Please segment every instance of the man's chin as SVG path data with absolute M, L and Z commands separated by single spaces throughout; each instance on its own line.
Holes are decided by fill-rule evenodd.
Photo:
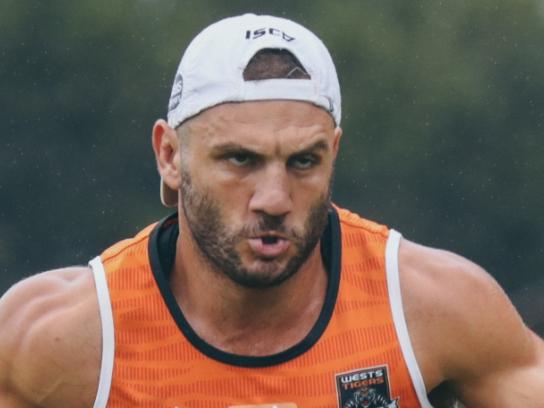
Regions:
M 237 271 L 234 273 L 225 272 L 229 279 L 230 279 L 237 284 L 245 288 L 256 289 L 266 289 L 276 287 L 282 284 L 294 275 L 297 271 L 287 271 L 284 266 L 278 265 L 277 261 L 261 260 L 253 263 L 252 267 L 241 271 Z

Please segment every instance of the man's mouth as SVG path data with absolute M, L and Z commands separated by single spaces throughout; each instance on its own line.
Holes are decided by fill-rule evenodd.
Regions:
M 277 236 L 265 236 L 261 237 L 263 244 L 268 245 L 272 245 L 277 243 L 279 239 Z
M 254 253 L 261 257 L 268 258 L 273 258 L 281 255 L 287 251 L 290 245 L 290 241 L 282 236 L 274 234 L 263 234 L 249 239 L 249 243 L 250 247 Z

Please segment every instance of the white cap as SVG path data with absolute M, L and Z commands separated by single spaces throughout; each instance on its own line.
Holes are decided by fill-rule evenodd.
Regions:
M 168 125 L 175 129 L 187 119 L 196 115 L 206 109 L 222 103 L 265 100 L 296 100 L 309 102 L 323 108 L 329 112 L 338 126 L 341 120 L 341 100 L 340 89 L 335 67 L 327 48 L 317 36 L 304 27 L 288 19 L 262 15 L 247 14 L 221 20 L 207 27 L 191 41 L 182 58 L 176 73 L 168 108 Z M 253 81 L 244 80 L 243 73 L 251 58 L 259 51 L 265 49 L 281 49 L 288 50 L 296 57 L 311 79 L 269 79 Z M 161 182 L 161 199 L 164 205 L 172 207 L 177 205 L 178 193 Z

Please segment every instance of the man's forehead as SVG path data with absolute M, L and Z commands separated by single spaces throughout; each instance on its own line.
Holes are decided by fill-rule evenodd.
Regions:
M 190 120 L 187 124 L 192 133 L 199 133 L 204 135 L 218 131 L 255 131 L 255 128 L 261 128 L 270 131 L 280 131 L 286 128 L 295 128 L 319 131 L 333 132 L 335 127 L 333 118 L 325 110 L 307 102 L 276 100 L 270 101 L 232 102 L 221 104 L 205 111 Z
M 324 110 L 321 116 L 317 107 L 317 117 L 310 115 L 299 117 L 296 109 L 284 116 L 279 115 L 276 109 L 268 104 L 263 104 L 259 106 L 271 108 L 257 114 L 251 112 L 247 115 L 243 114 L 244 102 L 207 111 L 187 124 L 193 147 L 216 153 L 239 150 L 246 150 L 265 155 L 275 155 L 288 156 L 299 152 L 313 150 L 330 150 L 334 135 L 334 123 Z M 237 111 L 236 115 L 230 116 L 233 108 Z

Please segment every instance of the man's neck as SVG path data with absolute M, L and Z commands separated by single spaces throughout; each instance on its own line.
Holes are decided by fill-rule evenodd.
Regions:
M 181 246 L 182 239 L 178 238 L 176 256 L 170 281 L 172 290 L 185 317 L 195 332 L 204 340 L 213 346 L 226 352 L 251 356 L 270 355 L 280 352 L 296 344 L 306 337 L 318 318 L 324 302 L 327 285 L 327 273 L 322 260 L 318 244 L 303 266 L 288 280 L 277 286 L 265 289 L 256 289 L 246 288 L 232 281 L 205 261 L 192 240 L 185 237 Z

